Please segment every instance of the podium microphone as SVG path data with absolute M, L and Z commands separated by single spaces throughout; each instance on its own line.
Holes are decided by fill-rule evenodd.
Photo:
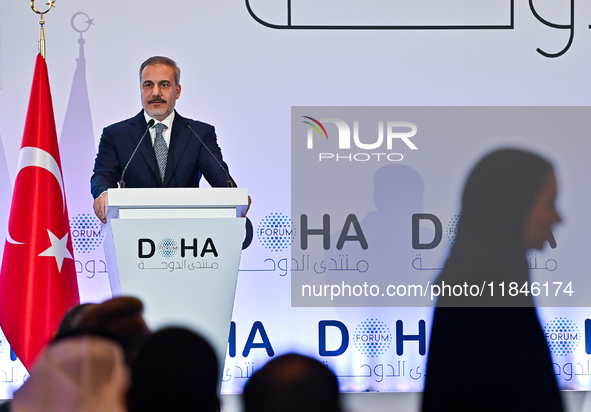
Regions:
M 227 178 L 227 187 L 231 188 L 235 188 L 237 187 L 234 181 L 229 174 L 227 170 L 223 167 L 221 163 L 213 154 L 209 148 L 203 141 L 199 135 L 193 130 L 188 122 L 184 126 L 189 129 L 198 139 L 201 143 L 203 147 L 207 150 L 214 160 L 218 163 L 219 167 L 223 170 Z
M 143 140 L 148 132 L 149 129 L 154 125 L 155 121 L 154 119 L 151 119 L 148 123 L 145 131 L 134 150 L 127 163 L 123 170 L 119 184 L 120 188 L 125 188 L 125 185 L 124 176 L 128 168 L 130 163 L 141 144 Z

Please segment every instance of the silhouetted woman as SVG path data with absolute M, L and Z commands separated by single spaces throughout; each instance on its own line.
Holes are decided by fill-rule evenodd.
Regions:
M 437 285 L 482 285 L 494 282 L 494 295 L 490 297 L 490 287 L 486 286 L 482 297 L 440 297 L 435 311 L 430 340 L 423 405 L 423 412 L 438 411 L 562 411 L 563 409 L 548 347 L 538 319 L 531 294 L 518 294 L 514 297 L 508 296 L 509 282 L 517 282 L 520 288 L 530 277 L 525 253 L 530 249 L 542 249 L 546 241 L 553 239 L 552 226 L 561 220 L 555 208 L 556 181 L 550 162 L 525 151 L 506 149 L 493 152 L 482 159 L 475 167 L 467 180 L 462 199 L 462 210 L 455 242 L 445 266 L 437 281 Z M 500 282 L 504 282 L 505 297 L 500 296 Z

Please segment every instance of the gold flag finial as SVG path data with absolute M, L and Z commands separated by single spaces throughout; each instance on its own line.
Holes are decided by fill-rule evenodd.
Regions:
M 46 11 L 42 12 L 38 10 L 35 6 L 34 1 L 36 0 L 30 0 L 30 6 L 34 12 L 40 15 L 40 22 L 39 20 L 40 30 L 39 51 L 44 59 L 45 57 L 45 43 L 44 26 L 45 22 L 42 16 L 47 13 L 52 7 L 56 7 L 55 0 L 49 0 L 46 4 L 48 7 Z

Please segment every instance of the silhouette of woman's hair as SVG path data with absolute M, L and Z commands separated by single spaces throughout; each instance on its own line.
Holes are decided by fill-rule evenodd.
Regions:
M 474 168 L 467 179 L 462 198 L 462 209 L 454 248 L 469 247 L 474 242 L 490 248 L 517 249 L 521 252 L 525 250 L 524 235 L 524 222 L 533 203 L 543 185 L 546 177 L 552 166 L 548 161 L 534 154 L 525 151 L 513 149 L 501 149 L 486 155 Z

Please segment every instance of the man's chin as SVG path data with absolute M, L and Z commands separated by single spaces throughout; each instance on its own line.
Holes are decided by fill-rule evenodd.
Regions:
M 151 110 L 145 109 L 146 112 L 150 117 L 160 121 L 166 118 L 167 117 L 169 113 L 166 113 L 166 110 Z

